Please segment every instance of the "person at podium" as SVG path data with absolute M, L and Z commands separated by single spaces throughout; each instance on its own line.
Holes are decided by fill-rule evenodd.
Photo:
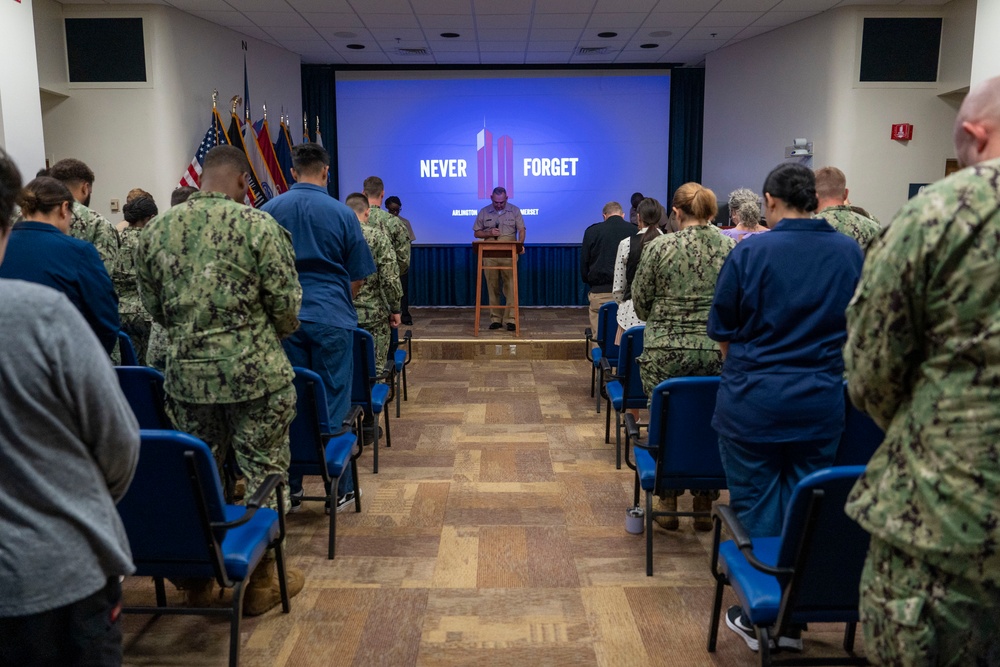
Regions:
M 508 196 L 504 187 L 495 187 L 491 196 L 491 205 L 485 207 L 480 210 L 473 226 L 474 236 L 478 239 L 501 242 L 524 242 L 526 234 L 523 218 L 520 209 L 516 206 L 507 202 Z M 510 331 L 515 331 L 516 327 L 514 320 L 512 276 L 508 271 L 486 270 L 485 275 L 488 289 L 491 321 L 489 328 L 495 330 L 505 326 Z M 483 267 L 504 266 L 511 266 L 511 259 L 484 258 Z M 500 300 L 501 288 L 507 309 L 491 308 L 501 305 Z

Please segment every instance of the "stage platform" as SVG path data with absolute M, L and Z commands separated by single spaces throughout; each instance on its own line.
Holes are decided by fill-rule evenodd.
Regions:
M 413 354 L 415 359 L 440 360 L 506 359 L 515 360 L 548 359 L 552 360 L 585 359 L 584 329 L 589 326 L 589 312 L 586 306 L 566 307 L 520 307 L 521 324 L 519 337 L 505 329 L 489 330 L 489 314 L 483 313 L 478 338 L 474 334 L 474 307 L 410 307 L 414 325 L 400 327 L 400 333 L 411 330 L 413 339 Z

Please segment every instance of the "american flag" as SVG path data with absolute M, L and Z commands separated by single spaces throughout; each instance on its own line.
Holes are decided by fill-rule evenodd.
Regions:
M 180 186 L 187 186 L 200 187 L 200 177 L 205 157 L 208 151 L 220 144 L 229 144 L 228 139 L 217 110 L 213 110 L 213 119 L 201 142 L 195 155 L 179 182 Z

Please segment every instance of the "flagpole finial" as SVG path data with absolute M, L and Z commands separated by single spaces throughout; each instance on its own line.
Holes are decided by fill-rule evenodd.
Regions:
M 218 90 L 214 89 L 212 94 L 212 98 L 213 110 L 217 109 Z
M 266 101 L 263 105 L 263 119 L 266 123 L 267 119 L 267 110 Z
M 231 99 L 231 112 L 235 116 L 237 108 L 242 102 L 242 98 L 238 95 L 234 95 Z

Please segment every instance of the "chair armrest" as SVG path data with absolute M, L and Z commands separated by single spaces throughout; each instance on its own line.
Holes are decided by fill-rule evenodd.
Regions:
M 349 410 L 342 423 L 341 428 L 334 432 L 330 433 L 321 433 L 321 438 L 325 441 L 331 438 L 340 436 L 351 431 L 359 418 L 363 413 L 363 408 L 359 405 L 351 405 Z
M 717 505 L 713 508 L 712 516 L 717 519 L 726 527 L 738 549 L 743 553 L 749 564 L 757 570 L 773 576 L 784 575 L 790 575 L 794 573 L 794 569 L 773 567 L 760 561 L 753 552 L 752 539 L 732 508 L 726 505 Z
M 591 359 L 591 349 L 590 344 L 593 340 L 593 333 L 591 328 L 587 327 L 584 331 L 585 341 L 586 347 L 585 354 L 585 358 Z
M 281 487 L 283 487 L 285 483 L 280 474 L 273 473 L 267 476 L 263 482 L 245 503 L 247 510 L 239 519 L 229 522 L 215 522 L 211 523 L 212 528 L 223 528 L 228 529 L 237 527 L 244 524 L 250 520 L 258 509 L 264 504 L 264 500 Z M 279 510 L 282 503 L 280 494 L 278 496 Z
M 618 378 L 613 373 L 611 364 L 608 358 L 602 356 L 602 357 L 599 363 L 601 371 L 604 375 L 605 381 L 609 380 L 607 379 Z
M 640 430 L 645 427 L 648 428 L 648 424 L 641 424 L 637 422 L 635 416 L 630 413 L 626 412 L 624 417 L 625 427 L 629 439 L 632 445 L 650 451 L 656 451 L 658 447 L 649 445 L 647 441 L 640 439 Z

